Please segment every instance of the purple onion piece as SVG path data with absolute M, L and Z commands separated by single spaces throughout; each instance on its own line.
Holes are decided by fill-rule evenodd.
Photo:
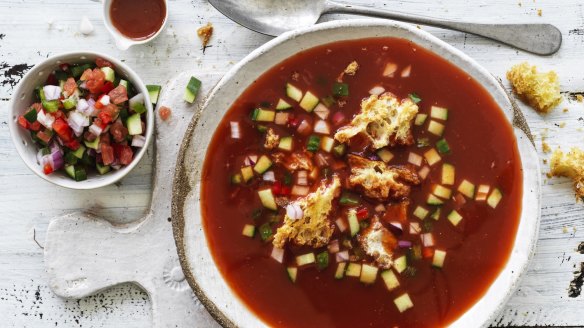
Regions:
M 407 248 L 412 247 L 412 243 L 411 241 L 403 240 L 399 240 L 398 242 L 398 246 L 401 248 Z

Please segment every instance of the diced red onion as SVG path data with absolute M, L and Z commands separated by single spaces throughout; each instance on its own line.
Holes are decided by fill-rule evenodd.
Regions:
M 341 218 L 338 218 L 335 222 L 341 232 L 343 232 L 347 229 L 347 225 L 345 221 Z
M 95 124 L 92 124 L 89 128 L 89 133 L 90 131 L 93 135 L 98 136 L 103 132 L 103 129 Z
M 308 172 L 303 170 L 299 171 L 298 170 L 297 179 L 297 184 L 303 186 L 309 185 L 308 184 Z
M 430 168 L 427 166 L 425 166 L 421 169 L 420 169 L 418 173 L 420 177 L 422 180 L 426 179 L 426 178 L 430 172 Z
M 49 145 L 49 149 L 51 153 L 58 152 L 60 152 L 62 156 L 63 154 L 63 152 L 61 148 L 57 143 L 53 141 Z
M 82 113 L 85 113 L 86 111 L 90 107 L 88 101 L 82 98 L 80 99 L 79 99 L 76 106 L 76 110 Z
M 266 181 L 275 182 L 275 175 L 273 171 L 268 171 L 263 174 L 263 180 Z
M 398 222 L 390 222 L 389 225 L 389 230 L 395 234 L 395 235 L 399 235 L 398 236 L 403 234 L 403 231 L 402 224 Z
M 335 240 L 331 241 L 328 246 L 327 248 L 328 248 L 329 253 L 333 253 L 332 254 L 336 253 L 340 251 L 340 247 L 339 242 L 336 238 Z
M 372 95 L 379 95 L 386 91 L 385 90 L 383 87 L 378 85 L 369 90 L 369 93 Z
M 51 154 L 51 161 L 53 170 L 58 170 L 62 168 L 64 164 L 63 156 L 61 152 L 62 151 L 56 151 Z
M 230 121 L 231 134 L 231 138 L 236 139 L 240 139 L 241 135 L 240 133 L 240 129 L 239 122 L 236 122 L 232 121 L 231 123 Z
M 330 134 L 330 129 L 329 125 L 326 121 L 322 120 L 319 120 L 315 123 L 314 127 L 314 131 L 315 133 L 326 134 L 326 135 Z
M 326 120 L 330 113 L 330 111 L 324 104 L 320 103 L 315 107 L 315 108 L 313 111 L 317 116 L 323 120 Z
M 329 165 L 328 161 L 325 156 L 321 153 L 317 153 L 316 158 L 317 165 L 320 167 L 328 166 Z
M 87 109 L 85 114 L 89 116 L 95 116 L 97 115 L 97 111 L 95 107 L 95 103 L 96 103 L 94 99 L 90 98 L 87 102 L 88 102 L 89 108 Z
M 341 111 L 337 112 L 333 115 L 332 120 L 334 126 L 338 126 L 342 124 L 345 120 L 346 117 L 345 116 Z
M 48 164 L 52 167 L 53 163 L 52 162 L 52 158 L 51 154 L 46 155 L 42 156 L 40 163 L 41 166 L 43 167 Z
M 402 78 L 406 78 L 410 76 L 411 72 L 411 68 L 412 68 L 410 64 L 409 66 L 408 66 L 402 70 L 401 75 Z
M 286 213 L 289 218 L 293 220 L 299 220 L 303 218 L 303 210 L 297 203 L 293 202 L 286 206 Z
M 244 163 L 244 165 L 247 166 L 252 166 L 256 164 L 257 160 L 257 155 L 249 155 L 245 158 Z
M 59 86 L 49 85 L 45 85 L 43 88 L 44 95 L 46 100 L 49 101 L 59 99 L 61 95 L 61 89 Z
M 422 231 L 421 230 L 420 226 L 418 222 L 411 222 L 410 224 L 410 228 L 409 233 L 412 234 L 418 234 Z
M 134 135 L 132 139 L 131 146 L 140 148 L 144 147 L 146 139 L 145 136 L 139 135 Z
M 298 127 L 297 131 L 298 131 L 299 134 L 306 135 L 310 134 L 312 131 L 312 126 L 305 120 L 303 120 Z
M 69 125 L 74 132 L 76 136 L 80 136 L 83 133 L 84 127 L 89 126 L 89 118 L 77 111 L 72 111 L 69 115 L 67 121 Z
M 306 196 L 309 192 L 309 188 L 308 186 L 304 186 L 294 185 L 291 190 L 291 194 L 295 196 Z
M 45 113 L 43 109 L 37 113 L 37 121 L 42 125 L 46 127 L 47 129 L 52 130 L 52 126 L 55 120 L 55 118 L 52 114 L 48 113 Z
M 410 151 L 408 158 L 408 162 L 417 166 L 420 166 L 422 163 L 423 157 L 415 153 L 411 152 Z
M 434 246 L 434 239 L 432 233 L 423 233 L 425 234 L 421 234 L 421 238 L 422 242 L 425 247 L 430 247 Z
M 346 250 L 342 251 L 341 251 L 337 253 L 336 254 L 336 262 L 345 262 L 349 261 L 349 252 Z
M 383 76 L 388 77 L 393 77 L 394 74 L 397 69 L 397 64 L 393 63 L 387 63 L 383 72 Z
M 277 112 L 275 115 L 274 123 L 278 125 L 286 125 L 288 121 L 289 115 L 289 113 L 285 112 Z
M 282 263 L 284 258 L 284 250 L 283 248 L 273 247 L 271 254 L 271 257 L 275 260 L 280 263 Z
M 465 198 L 461 193 L 457 193 L 454 197 L 454 201 L 458 207 L 459 207 L 465 204 L 466 203 L 466 199 Z
M 89 156 L 95 157 L 96 155 L 96 150 L 91 148 L 88 148 L 87 151 Z
M 399 240 L 398 242 L 398 246 L 401 248 L 408 248 L 412 246 L 412 242 L 411 241 L 403 240 Z
M 109 95 L 104 95 L 99 98 L 99 102 L 105 106 L 106 106 L 110 104 L 110 99 Z
M 121 169 L 122 165 L 118 164 L 112 164 L 110 165 L 112 169 L 117 170 Z

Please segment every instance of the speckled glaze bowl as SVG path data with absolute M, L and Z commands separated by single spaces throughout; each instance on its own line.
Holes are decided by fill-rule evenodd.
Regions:
M 488 90 L 513 126 L 522 163 L 523 177 L 523 192 L 521 217 L 510 259 L 483 297 L 474 304 L 467 312 L 452 323 L 451 327 L 486 327 L 501 310 L 516 288 L 533 254 L 538 234 L 540 214 L 540 171 L 537 156 L 529 130 L 524 118 L 497 79 L 465 54 L 428 33 L 409 25 L 401 23 L 368 19 L 336 21 L 286 33 L 255 50 L 227 73 L 210 94 L 202 109 L 194 118 L 184 138 L 177 163 L 174 184 L 172 209 L 174 234 L 182 267 L 189 283 L 197 296 L 217 321 L 224 327 L 262 327 L 266 326 L 232 291 L 220 273 L 211 255 L 203 227 L 200 206 L 201 172 L 208 144 L 222 116 L 246 87 L 267 70 L 296 52 L 327 43 L 344 40 L 377 37 L 392 37 L 408 39 L 444 58 L 464 70 Z
M 14 90 L 10 105 L 11 117 L 8 123 L 12 140 L 18 153 L 28 167 L 36 174 L 43 179 L 60 186 L 72 189 L 93 189 L 112 184 L 121 179 L 135 167 L 146 152 L 154 131 L 154 119 L 153 106 L 148 100 L 145 104 L 146 108 L 146 138 L 145 145 L 134 156 L 132 162 L 128 165 L 103 175 L 89 174 L 87 180 L 81 181 L 75 181 L 60 171 L 47 175 L 43 173 L 42 167 L 38 164 L 36 156 L 39 149 L 33 142 L 29 132 L 19 126 L 17 120 L 34 101 L 34 89 L 44 83 L 49 75 L 62 63 L 76 64 L 81 63 L 94 62 L 96 58 L 100 57 L 112 63 L 115 67 L 116 72 L 133 84 L 137 92 L 149 95 L 145 85 L 136 73 L 128 66 L 117 59 L 104 54 L 92 52 L 70 52 L 50 57 L 35 65 L 20 81 Z

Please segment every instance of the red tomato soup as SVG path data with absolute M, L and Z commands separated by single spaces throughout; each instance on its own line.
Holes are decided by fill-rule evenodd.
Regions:
M 405 39 L 373 38 L 332 43 L 299 52 L 267 71 L 245 90 L 226 113 L 213 136 L 203 167 L 201 201 L 205 231 L 213 257 L 225 280 L 246 305 L 268 325 L 280 327 L 412 327 L 443 326 L 453 322 L 483 296 L 509 258 L 521 213 L 522 179 L 521 165 L 513 129 L 489 93 L 466 73 L 445 60 Z

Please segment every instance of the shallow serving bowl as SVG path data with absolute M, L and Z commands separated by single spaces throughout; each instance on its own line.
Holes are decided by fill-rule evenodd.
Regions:
M 152 103 L 145 101 L 146 110 L 146 138 L 145 145 L 135 154 L 132 162 L 118 170 L 113 170 L 104 175 L 90 174 L 85 181 L 76 181 L 68 177 L 62 172 L 55 172 L 49 175 L 44 174 L 36 158 L 38 147 L 33 143 L 29 131 L 19 127 L 17 120 L 34 101 L 34 89 L 38 86 L 43 85 L 50 73 L 62 63 L 75 64 L 79 63 L 94 62 L 96 58 L 100 57 L 112 63 L 115 67 L 116 74 L 120 75 L 133 84 L 137 92 L 149 95 L 146 87 L 137 74 L 130 68 L 120 61 L 107 55 L 93 52 L 69 52 L 48 58 L 34 66 L 21 80 L 14 90 L 10 106 L 11 110 L 9 124 L 11 137 L 18 153 L 28 167 L 41 178 L 60 186 L 75 189 L 92 189 L 105 186 L 118 181 L 131 171 L 145 154 L 151 139 L 154 127 L 154 119 Z
M 463 53 L 426 32 L 406 24 L 373 20 L 347 20 L 320 24 L 312 27 L 287 33 L 267 43 L 253 52 L 227 73 L 211 93 L 200 113 L 196 115 L 186 133 L 178 159 L 175 177 L 172 208 L 174 233 L 182 266 L 189 283 L 197 296 L 221 325 L 229 327 L 264 327 L 264 323 L 248 309 L 230 288 L 219 272 L 211 255 L 203 227 L 200 206 L 201 172 L 207 147 L 222 116 L 242 92 L 256 79 L 267 70 L 296 52 L 335 41 L 377 37 L 393 37 L 407 39 L 435 53 L 459 67 L 481 84 L 492 96 L 504 113 L 509 123 L 513 125 L 522 164 L 523 180 L 522 210 L 512 252 L 505 266 L 488 290 L 467 312 L 452 323 L 452 327 L 474 327 L 487 326 L 503 307 L 516 288 L 534 251 L 538 233 L 540 210 L 540 176 L 537 156 L 528 128 L 522 115 L 516 108 L 500 84 L 489 72 Z

